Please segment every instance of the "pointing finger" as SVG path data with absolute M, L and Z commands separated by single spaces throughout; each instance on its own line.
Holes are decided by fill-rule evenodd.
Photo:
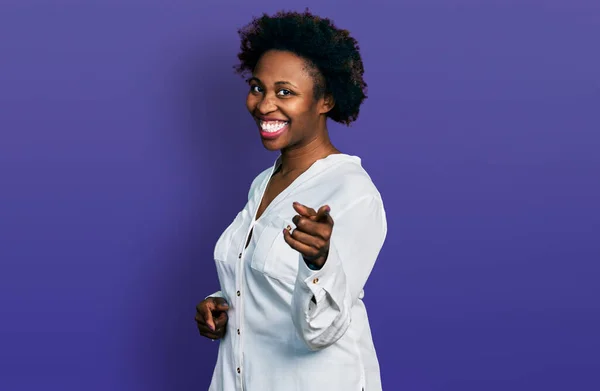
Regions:
M 316 216 L 316 214 L 317 214 L 315 210 L 311 208 L 301 204 L 297 202 L 294 202 L 293 205 L 294 209 L 301 215 L 307 217 Z

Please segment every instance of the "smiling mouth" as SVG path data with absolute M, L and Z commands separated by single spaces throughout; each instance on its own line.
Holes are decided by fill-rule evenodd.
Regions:
M 259 120 L 259 125 L 262 132 L 272 134 L 276 133 L 280 131 L 289 123 L 288 121 L 270 120 L 269 121 L 265 120 Z

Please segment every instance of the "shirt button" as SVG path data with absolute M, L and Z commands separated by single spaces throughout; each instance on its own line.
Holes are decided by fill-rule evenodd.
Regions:
M 237 292 L 237 296 L 240 296 L 241 294 L 239 290 Z
M 237 371 L 238 375 L 241 371 L 241 370 L 238 366 Z
M 240 335 L 240 329 L 237 329 L 237 334 Z
M 320 279 L 316 278 L 314 279 L 313 280 L 313 284 L 316 284 L 320 281 L 318 280 Z
M 241 252 L 238 256 L 239 260 L 240 258 L 241 260 L 242 254 Z

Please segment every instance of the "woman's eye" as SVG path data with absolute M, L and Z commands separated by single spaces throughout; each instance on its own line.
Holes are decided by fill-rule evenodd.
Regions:
M 292 93 L 288 90 L 283 89 L 279 91 L 279 94 L 285 96 L 289 95 Z
M 261 91 L 260 87 L 256 85 L 252 85 L 250 88 L 251 92 L 259 92 L 257 93 L 261 92 Z

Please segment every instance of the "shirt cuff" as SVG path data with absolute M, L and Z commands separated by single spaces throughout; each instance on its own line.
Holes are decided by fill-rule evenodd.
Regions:
M 332 242 L 330 246 L 328 257 L 322 268 L 318 270 L 312 270 L 308 267 L 301 254 L 299 254 L 299 265 L 297 279 L 297 283 L 304 297 L 302 301 L 307 303 L 306 307 L 309 315 L 316 311 L 320 312 L 318 307 L 328 307 L 331 305 L 335 307 L 339 310 L 342 306 L 345 292 L 345 275 L 342 268 L 342 265 L 335 247 Z M 312 297 L 316 299 L 316 304 L 311 301 Z
M 209 298 L 210 297 L 216 297 L 225 298 L 223 293 L 221 292 L 223 291 L 218 291 L 214 293 L 206 297 L 205 296 L 205 300 Z

